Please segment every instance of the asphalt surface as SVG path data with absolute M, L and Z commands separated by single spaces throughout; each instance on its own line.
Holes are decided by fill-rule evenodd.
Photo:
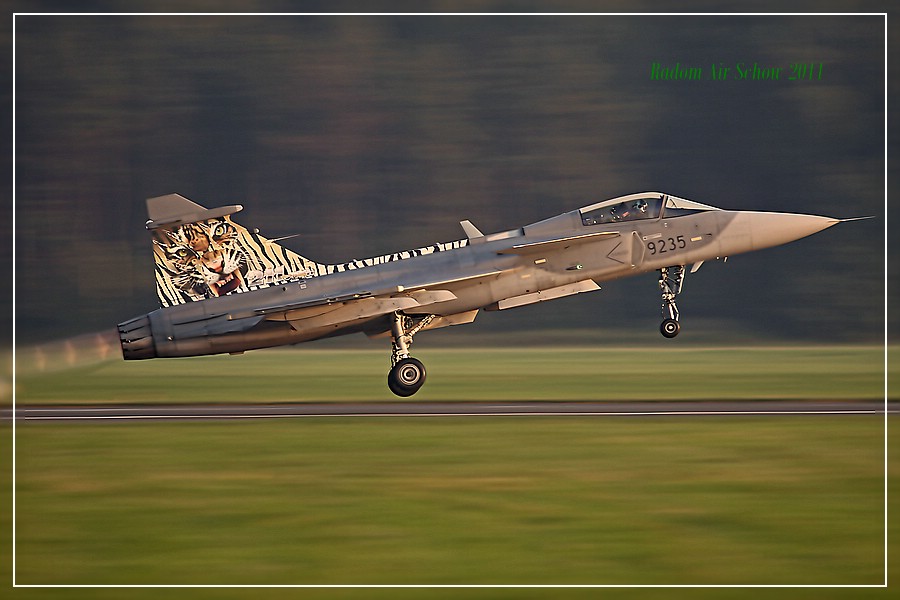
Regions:
M 306 418 L 373 418 L 508 417 L 714 417 L 822 415 L 873 415 L 900 414 L 900 406 L 881 402 L 811 402 L 785 401 L 703 402 L 684 401 L 680 402 L 522 402 L 360 403 L 293 404 L 163 405 L 15 406 L 15 422 L 128 421 L 184 421 Z M 0 410 L 0 417 L 5 421 L 13 421 L 13 407 Z

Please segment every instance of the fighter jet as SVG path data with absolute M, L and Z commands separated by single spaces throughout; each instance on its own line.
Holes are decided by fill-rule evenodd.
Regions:
M 692 274 L 706 261 L 792 242 L 835 225 L 840 219 L 802 214 L 725 210 L 660 192 L 644 192 L 606 200 L 516 229 L 485 235 L 468 220 L 460 221 L 465 239 L 339 264 L 323 264 L 305 258 L 234 222 L 230 216 L 243 209 L 239 204 L 208 209 L 177 194 L 147 199 L 147 229 L 152 233 L 159 309 L 117 325 L 125 360 L 206 355 L 247 351 L 361 332 L 369 336 L 391 338 L 391 367 L 387 385 L 396 396 L 409 397 L 425 383 L 426 371 L 422 362 L 409 355 L 414 335 L 422 331 L 473 322 L 480 310 L 499 311 L 600 289 L 598 283 L 657 270 L 662 306 L 661 334 L 667 338 L 678 336 L 681 326 L 676 300 L 688 269 Z

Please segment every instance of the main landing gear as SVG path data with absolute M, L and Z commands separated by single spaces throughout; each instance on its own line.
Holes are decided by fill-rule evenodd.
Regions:
M 685 266 L 674 266 L 659 269 L 660 276 L 659 283 L 662 300 L 662 314 L 664 318 L 660 326 L 660 333 L 667 338 L 674 338 L 680 332 L 679 313 L 675 301 L 676 296 L 681 292 L 685 274 Z
M 388 375 L 388 387 L 396 395 L 402 397 L 409 397 L 416 393 L 424 384 L 426 377 L 425 367 L 422 362 L 409 356 L 409 348 L 412 344 L 413 336 L 427 326 L 434 319 L 436 315 L 427 315 L 418 319 L 395 312 L 391 327 L 392 354 L 391 359 L 392 367 Z

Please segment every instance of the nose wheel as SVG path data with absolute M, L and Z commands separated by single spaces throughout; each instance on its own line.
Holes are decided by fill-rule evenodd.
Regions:
M 659 282 L 662 300 L 662 314 L 664 319 L 660 326 L 660 333 L 667 338 L 674 338 L 680 332 L 679 312 L 675 302 L 676 297 L 682 290 L 685 273 L 685 266 L 661 267 Z
M 667 338 L 674 338 L 679 333 L 680 329 L 680 322 L 670 318 L 663 321 L 660 327 L 660 331 L 663 336 Z

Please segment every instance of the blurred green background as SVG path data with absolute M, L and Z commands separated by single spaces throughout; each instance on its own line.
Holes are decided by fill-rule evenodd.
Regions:
M 435 401 L 543 401 L 820 400 L 853 401 L 885 398 L 884 348 L 872 346 L 760 347 L 743 348 L 703 347 L 668 349 L 663 355 L 654 347 L 604 348 L 593 346 L 545 347 L 431 348 L 423 344 L 415 353 L 428 366 L 428 385 L 408 401 L 414 404 Z M 76 354 L 58 346 L 56 352 L 20 353 L 17 361 L 16 400 L 23 404 L 112 404 L 299 402 L 400 402 L 386 387 L 388 355 L 384 349 L 329 349 L 308 345 L 294 350 L 265 350 L 238 356 L 217 356 L 175 360 L 133 361 L 89 359 L 86 347 Z M 891 399 L 897 399 L 896 379 L 900 371 L 891 368 Z
M 687 281 L 680 305 L 688 334 L 855 343 L 879 341 L 884 333 L 884 19 L 874 16 L 19 16 L 15 19 L 16 334 L 23 345 L 104 329 L 155 307 L 150 239 L 144 230 L 146 197 L 177 192 L 205 205 L 244 204 L 239 221 L 272 237 L 299 233 L 285 244 L 313 260 L 335 262 L 461 238 L 459 219 L 470 219 L 486 233 L 515 227 L 621 194 L 657 189 L 724 208 L 816 213 L 842 217 L 877 215 L 875 220 L 846 224 L 792 245 L 705 266 Z M 653 274 L 607 284 L 601 293 L 483 319 L 473 329 L 494 333 L 535 328 L 603 330 L 615 344 L 658 326 L 658 291 Z M 823 63 L 821 81 L 711 81 L 707 74 L 713 63 L 788 67 L 793 62 Z M 652 81 L 649 74 L 653 63 L 702 67 L 703 81 Z M 492 2 L 474 2 L 472 10 L 497 9 Z M 266 3 L 244 2 L 240 9 L 252 12 Z
M 599 418 L 280 419 L 251 422 L 18 424 L 16 582 L 24 584 L 723 584 L 878 585 L 884 582 L 884 416 Z

